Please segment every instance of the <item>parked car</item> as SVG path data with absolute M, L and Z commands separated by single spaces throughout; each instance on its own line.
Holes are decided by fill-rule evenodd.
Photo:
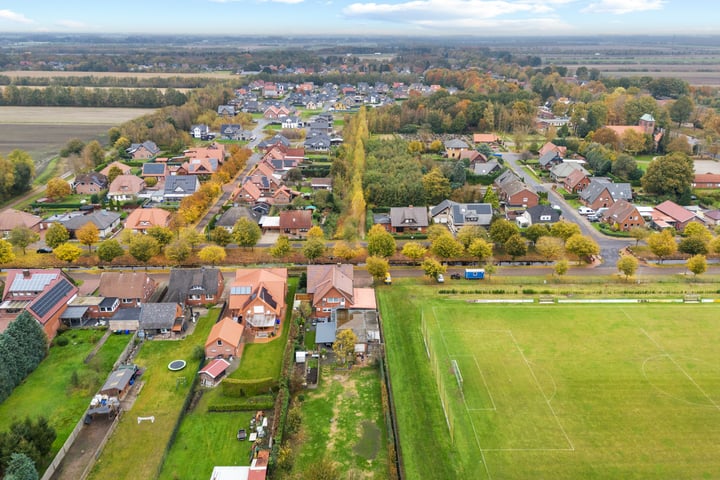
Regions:
M 578 213 L 581 215 L 588 215 L 595 214 L 595 212 L 594 210 L 590 208 L 585 206 L 582 206 L 578 208 Z
M 36 250 L 36 253 L 41 254 L 48 254 L 53 252 L 53 250 L 51 248 L 47 247 L 41 247 Z
M 591 214 L 587 216 L 588 221 L 593 222 L 597 222 L 601 219 L 596 215 L 598 214 Z
M 392 278 L 390 274 L 391 273 L 387 273 L 384 280 L 384 283 L 389 285 L 390 284 L 392 283 Z
M 458 273 L 452 273 L 451 275 L 451 279 L 456 280 L 458 280 L 462 278 L 462 276 Z
M 444 283 L 444 278 L 443 274 L 438 274 L 437 279 L 436 279 L 438 283 Z

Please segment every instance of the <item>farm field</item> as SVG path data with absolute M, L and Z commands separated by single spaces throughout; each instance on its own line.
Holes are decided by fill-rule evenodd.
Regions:
M 461 478 L 484 479 L 544 478 L 563 479 L 719 478 L 720 431 L 715 427 L 720 419 L 720 356 L 715 347 L 720 338 L 717 326 L 717 304 L 662 304 L 488 305 L 441 298 L 434 294 L 436 288 L 399 282 L 391 287 L 377 290 L 384 323 L 390 372 L 398 417 L 403 462 L 407 478 Z M 435 377 L 423 338 L 421 320 L 424 316 L 430 348 L 437 360 Z M 442 391 L 447 405 L 447 420 L 440 400 Z M 454 375 L 453 360 L 457 363 L 460 380 Z
M 137 78 L 141 79 L 158 78 L 208 78 L 227 79 L 236 78 L 238 76 L 228 71 L 193 73 L 187 73 L 139 72 L 96 72 L 74 71 L 35 71 L 18 70 L 14 71 L 0 71 L 0 74 L 12 78 L 24 77 L 27 78 L 56 78 L 79 77 L 92 77 L 103 78 L 107 77 L 122 78 Z

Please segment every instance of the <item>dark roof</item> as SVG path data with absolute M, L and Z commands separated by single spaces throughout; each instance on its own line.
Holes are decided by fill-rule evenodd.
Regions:
M 91 222 L 101 231 L 110 227 L 121 218 L 119 213 L 106 210 L 100 210 L 89 214 L 75 216 L 61 223 L 70 231 L 78 230 L 80 228 Z
M 402 227 L 406 226 L 411 227 L 428 227 L 428 215 L 426 207 L 392 207 L 390 211 L 391 223 L 392 227 Z
M 164 190 L 165 194 L 176 194 L 181 193 L 190 194 L 194 193 L 199 182 L 196 176 L 192 175 L 176 175 L 174 176 L 170 176 L 166 178 L 165 186 Z
M 139 321 L 141 329 L 171 329 L 175 322 L 178 307 L 177 303 L 144 303 L 141 308 Z
M 122 368 L 111 373 L 100 391 L 101 392 L 106 392 L 112 390 L 117 390 L 121 391 L 125 389 L 135 373 L 135 370 L 130 368 Z
M 106 176 L 98 172 L 91 172 L 77 175 L 73 183 L 76 185 L 83 184 L 94 183 L 104 188 L 106 188 L 108 184 Z
M 158 162 L 149 162 L 143 164 L 142 175 L 164 175 L 166 171 L 166 164 Z
M 112 307 L 117 300 L 117 298 L 115 297 L 106 297 L 100 302 L 99 307 L 102 308 Z
M 218 292 L 218 278 L 222 278 L 219 269 L 215 268 L 198 268 L 194 269 L 171 269 L 168 285 L 168 289 L 164 299 L 167 302 L 184 303 L 187 296 L 191 293 L 196 293 L 216 295 Z
M 89 307 L 85 306 L 68 306 L 59 318 L 64 319 L 75 319 L 83 317 L 87 311 Z
M 63 278 L 44 294 L 31 304 L 29 308 L 38 318 L 43 318 L 56 306 L 58 302 L 66 296 L 75 287 L 67 280 Z
M 336 339 L 336 328 L 337 330 L 336 322 L 321 322 L 316 325 L 316 343 L 334 343 Z
M 139 320 L 141 312 L 141 307 L 134 307 L 130 308 L 119 308 L 111 318 L 114 321 L 134 321 Z
M 548 152 L 540 157 L 538 162 L 540 166 L 544 167 L 553 162 L 557 162 L 559 163 L 563 162 L 563 159 L 558 152 L 553 150 L 553 151 Z
M 244 206 L 236 206 L 230 208 L 222 214 L 215 224 L 215 226 L 228 227 L 234 227 L 234 226 L 240 218 L 246 218 L 255 222 L 258 220 L 257 215 L 254 215 L 252 210 Z
M 261 299 L 272 308 L 275 309 L 277 308 L 277 302 L 273 298 L 270 292 L 263 286 L 260 290 L 259 293 L 255 293 L 250 296 L 248 302 L 253 300 L 258 297 Z
M 560 212 L 550 206 L 546 205 L 539 205 L 528 208 L 527 211 L 530 216 L 532 224 L 541 223 L 554 223 L 559 221 L 560 217 Z M 543 219 L 543 217 L 549 217 L 549 220 Z

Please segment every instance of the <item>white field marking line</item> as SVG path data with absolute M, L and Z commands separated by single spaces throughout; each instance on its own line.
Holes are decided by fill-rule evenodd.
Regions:
M 480 442 L 478 433 L 467 404 L 463 395 L 461 395 L 462 401 L 471 424 L 477 447 L 481 455 L 481 459 L 488 478 L 488 480 L 492 480 L 492 476 L 490 473 L 483 448 Z M 437 326 L 448 357 L 450 357 L 449 349 L 446 340 L 442 331 L 442 327 L 440 326 L 435 306 L 432 306 L 433 314 Z
M 450 358 L 468 357 L 472 357 L 478 371 L 479 372 L 485 387 L 486 392 L 487 392 L 492 404 L 492 408 L 471 408 L 467 407 L 469 411 L 497 411 L 496 405 L 493 398 L 483 373 L 478 363 L 476 355 L 472 354 L 453 354 Z M 465 398 L 463 392 L 463 399 Z
M 709 401 L 714 407 L 720 410 L 720 405 L 717 404 L 696 382 L 677 362 L 660 344 L 656 341 L 642 328 L 640 328 L 641 332 L 664 354 L 669 358 L 672 363 L 684 374 Z
M 669 357 L 665 354 L 660 354 L 652 356 L 645 359 L 642 365 L 641 369 L 643 376 L 650 386 L 654 388 L 658 392 L 663 395 L 674 400 L 688 404 L 694 406 L 702 407 L 707 408 L 713 408 L 714 406 L 710 404 L 704 404 L 690 401 L 671 394 L 667 392 L 653 383 L 648 376 L 646 369 L 646 365 L 649 361 L 654 360 L 658 358 L 665 358 Z
M 546 403 L 554 417 L 561 431 L 565 437 L 567 441 L 570 446 L 569 450 L 573 451 L 575 450 L 574 446 L 562 425 L 550 401 L 545 394 L 535 374 L 535 373 L 519 345 L 511 330 L 508 330 L 509 334 L 515 344 L 516 347 L 530 371 L 533 378 Z

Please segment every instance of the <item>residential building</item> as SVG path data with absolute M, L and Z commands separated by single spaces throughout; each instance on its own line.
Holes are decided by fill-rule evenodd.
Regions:
M 455 202 L 451 200 L 445 200 L 430 210 L 430 216 L 433 222 L 446 225 L 453 234 L 456 234 L 459 229 L 466 225 L 488 227 L 492 221 L 493 213 L 492 205 L 487 203 L 479 203 L 471 204 Z
M 138 208 L 129 213 L 125 221 L 124 228 L 132 231 L 135 233 L 145 233 L 150 227 L 159 226 L 165 227 L 169 225 L 170 213 L 166 210 L 158 208 Z
M 473 142 L 477 144 L 479 143 L 492 144 L 502 144 L 502 140 L 496 134 L 490 133 L 473 133 Z
M 692 183 L 693 188 L 702 189 L 716 189 L 720 188 L 720 174 L 707 173 L 701 174 L 695 173 L 693 184 Z
M 579 197 L 582 203 L 595 210 L 605 207 L 609 207 L 615 202 L 622 199 L 628 201 L 632 200 L 632 190 L 629 183 L 615 183 L 604 177 L 593 177 L 588 186 L 579 192 Z
M 224 279 L 221 271 L 216 268 L 203 267 L 191 269 L 175 268 L 171 269 L 168 283 L 168 287 L 163 300 L 169 302 L 174 302 L 182 305 L 195 306 L 212 304 L 216 304 L 220 302 L 224 289 Z
M 132 168 L 125 164 L 117 161 L 113 161 L 104 168 L 99 172 L 106 177 L 108 177 L 110 172 L 113 168 L 118 168 L 122 175 L 132 175 Z
M 18 227 L 26 227 L 38 234 L 43 227 L 42 222 L 42 218 L 36 215 L 10 208 L 9 207 L 0 214 L 0 234 L 2 234 L 3 238 L 8 238 L 9 232 Z
M 645 226 L 645 221 L 641 214 L 635 206 L 626 200 L 621 199 L 612 204 L 602 215 L 602 221 L 615 229 L 627 232 L 634 227 Z
M 556 165 L 563 163 L 563 158 L 556 150 L 552 150 L 539 157 L 538 163 L 540 169 L 548 171 Z
M 589 174 L 585 171 L 578 169 L 576 169 L 565 177 L 563 184 L 564 189 L 571 193 L 577 193 L 583 190 L 590 184 L 591 180 Z
M 190 175 L 186 175 L 184 176 L 170 176 L 166 178 L 163 197 L 165 202 L 179 202 L 184 198 L 189 196 L 196 192 L 200 187 L 200 181 L 196 176 Z
M 67 304 L 73 300 L 78 293 L 78 289 L 64 274 L 60 269 L 11 269 L 7 271 L 0 312 L 0 332 L 4 331 L 9 323 L 22 311 L 26 311 L 41 325 L 50 341 L 54 338 L 61 323 L 61 315 L 67 309 Z
M 494 182 L 498 189 L 498 196 L 500 200 L 510 207 L 521 207 L 528 208 L 539 204 L 539 197 L 533 189 L 522 181 L 511 171 L 507 170 L 497 178 Z
M 454 159 L 459 159 L 462 153 L 470 148 L 467 143 L 462 140 L 458 139 L 452 139 L 444 142 L 445 152 L 447 158 Z
M 220 227 L 225 228 L 228 232 L 232 232 L 236 223 L 238 222 L 240 218 L 246 218 L 256 223 L 257 223 L 258 217 L 248 206 L 234 206 L 231 207 L 221 214 L 220 218 L 216 221 L 215 226 L 216 228 Z
M 244 324 L 246 329 L 257 339 L 267 338 L 274 334 L 284 319 L 286 311 L 287 279 L 287 268 L 264 268 L 262 269 L 238 269 L 234 280 L 231 284 L 228 309 L 233 319 Z
M 313 316 L 317 318 L 329 318 L 333 310 L 350 307 L 354 303 L 353 266 L 349 264 L 341 264 L 337 265 L 307 265 L 307 293 L 312 296 Z
M 160 152 L 160 148 L 152 141 L 149 140 L 142 143 L 133 144 L 125 150 L 132 158 L 134 160 L 145 160 L 153 158 L 157 156 Z
M 420 234 L 426 232 L 429 225 L 428 216 L 428 211 L 426 207 L 418 207 L 410 206 L 408 207 L 391 207 L 389 217 L 389 223 L 384 225 L 387 230 L 391 233 L 416 233 Z
M 98 230 L 100 239 L 105 239 L 111 237 L 113 233 L 120 228 L 121 220 L 121 214 L 103 209 L 94 211 L 88 214 L 72 216 L 66 220 L 59 222 L 65 226 L 73 239 L 77 231 L 89 223 L 94 224 Z
M 286 210 L 279 213 L 279 226 L 282 233 L 290 237 L 299 238 L 305 238 L 312 225 L 312 210 Z
M 183 310 L 179 304 L 172 302 L 165 302 L 161 303 L 146 303 L 141 306 L 139 322 L 139 330 L 146 335 L 170 334 L 174 336 L 182 334 L 186 329 L 186 324 Z
M 693 221 L 698 221 L 702 222 L 693 212 L 669 200 L 655 206 L 655 214 L 653 214 L 653 223 L 656 228 L 661 229 L 671 227 L 675 228 L 678 232 L 682 232 L 687 224 Z
M 120 299 L 120 308 L 126 308 L 139 307 L 149 301 L 155 292 L 157 287 L 157 282 L 146 273 L 133 271 L 123 272 L 103 272 L 100 277 L 98 292 L 101 297 L 112 297 Z
M 73 189 L 76 194 L 87 195 L 98 194 L 108 188 L 108 178 L 104 175 L 98 172 L 89 172 L 91 173 L 80 174 L 76 176 L 72 184 Z
M 243 344 L 242 339 L 244 328 L 242 324 L 229 317 L 225 317 L 213 326 L 205 343 L 205 354 L 206 358 L 221 358 L 230 360 L 241 357 Z
M 562 213 L 558 210 L 548 205 L 537 205 L 527 209 L 521 214 L 515 217 L 515 220 L 518 226 L 522 228 L 530 226 L 534 224 L 552 224 L 558 222 Z
M 168 174 L 168 166 L 166 162 L 147 162 L 143 164 L 141 176 L 142 178 L 146 178 L 153 177 L 158 179 L 158 181 L 165 178 Z
M 138 194 L 145 188 L 145 181 L 141 178 L 131 174 L 130 175 L 125 174 L 117 176 L 110 185 L 108 191 L 108 198 L 114 201 L 119 202 L 134 200 L 138 198 Z

